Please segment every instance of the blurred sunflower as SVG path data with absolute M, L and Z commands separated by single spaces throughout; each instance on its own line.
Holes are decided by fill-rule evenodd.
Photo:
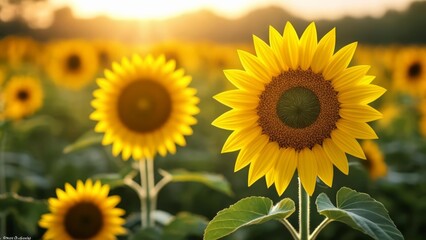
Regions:
M 93 120 L 98 121 L 94 131 L 106 133 L 103 139 L 103 145 L 113 144 L 113 155 L 117 156 L 122 151 L 122 159 L 127 160 L 131 155 L 136 160 L 143 158 L 153 159 L 157 152 L 164 156 L 169 152 L 174 154 L 176 150 L 175 142 L 181 146 L 187 145 L 183 136 L 193 134 L 190 126 L 198 121 L 192 116 L 200 112 L 196 105 L 200 101 L 195 95 L 197 90 L 187 87 L 191 81 L 191 76 L 185 76 L 183 69 L 175 70 L 175 60 L 166 61 L 164 55 L 154 59 L 151 55 L 144 58 L 134 55 L 130 61 L 125 57 L 120 64 L 113 63 L 113 71 L 105 70 L 105 79 L 98 79 L 99 89 L 95 90 L 93 94 L 96 98 L 91 102 L 95 110 L 89 117 Z
M 1 117 L 8 119 L 17 120 L 30 115 L 37 111 L 41 107 L 43 103 L 43 90 L 41 85 L 39 81 L 33 77 L 27 76 L 14 76 L 8 81 L 3 93 L 4 101 L 4 111 Z
M 288 21 L 282 35 L 270 26 L 270 46 L 254 35 L 255 55 L 239 50 L 239 57 L 245 70 L 225 70 L 225 75 L 238 89 L 221 93 L 215 96 L 218 101 L 233 108 L 216 119 L 212 124 L 218 127 L 234 131 L 228 138 L 223 147 L 222 152 L 240 151 L 235 164 L 235 172 L 250 164 L 248 180 L 249 186 L 265 175 L 268 187 L 275 183 L 276 191 L 281 195 L 287 187 L 296 169 L 303 186 L 309 195 L 313 195 L 317 176 L 328 185 L 332 186 L 333 174 L 333 164 L 343 173 L 348 174 L 349 168 L 345 152 L 365 160 L 364 152 L 356 139 L 373 139 L 378 138 L 374 131 L 366 122 L 381 119 L 381 114 L 367 104 L 375 100 L 385 92 L 383 88 L 370 84 L 374 77 L 365 75 L 370 66 L 360 66 L 348 67 L 356 47 L 356 43 L 348 44 L 333 55 L 335 44 L 335 29 L 331 30 L 317 44 L 317 35 L 314 22 L 310 24 L 299 39 L 293 26 Z
M 384 160 L 384 157 L 378 145 L 372 141 L 363 141 L 362 143 L 362 147 L 365 153 L 366 159 L 367 160 L 362 162 L 363 164 L 366 168 L 369 173 L 370 178 L 373 180 L 377 180 L 378 178 L 386 176 L 387 172 L 387 166 Z
M 113 61 L 117 61 L 118 60 L 126 54 L 122 53 L 125 52 L 123 45 L 117 42 L 109 41 L 100 40 L 92 42 L 92 43 L 96 51 L 100 68 L 100 69 L 109 68 L 111 65 Z
M 149 49 L 149 53 L 156 57 L 161 55 L 165 55 L 166 59 L 174 59 L 176 63 L 176 68 L 185 68 L 188 72 L 192 73 L 196 71 L 200 65 L 198 54 L 195 47 L 192 45 L 181 42 L 165 42 L 163 43 L 157 44 L 153 46 Z
M 39 62 L 40 51 L 40 47 L 38 43 L 34 40 L 32 38 L 16 36 L 8 36 L 3 38 L 0 43 L 0 47 L 2 50 L 0 54 L 0 58 L 3 58 L 10 67 L 15 68 L 22 66 L 22 64 L 32 64 L 37 65 Z
M 84 183 L 79 180 L 76 189 L 66 182 L 65 191 L 59 189 L 56 190 L 57 198 L 51 198 L 48 200 L 50 213 L 42 215 L 39 224 L 42 228 L 46 228 L 47 230 L 42 239 L 63 240 L 86 239 L 96 240 L 117 239 L 115 235 L 120 235 L 127 232 L 122 226 L 125 221 L 121 216 L 125 214 L 124 210 L 115 207 L 120 201 L 120 196 L 108 196 L 110 188 L 109 185 L 101 185 L 100 181 L 93 182 L 89 179 Z
M 50 44 L 49 58 L 46 71 L 47 71 L 53 81 L 59 86 L 74 90 L 78 90 L 93 81 L 98 69 L 98 59 L 94 48 L 86 42 L 77 40 L 70 40 L 66 41 L 62 41 Z
M 400 50 L 397 54 L 394 68 L 393 79 L 396 90 L 406 92 L 410 94 L 417 95 L 424 94 L 426 90 L 426 50 L 420 47 L 408 47 Z

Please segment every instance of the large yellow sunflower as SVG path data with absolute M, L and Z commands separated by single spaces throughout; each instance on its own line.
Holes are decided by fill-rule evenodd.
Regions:
M 101 185 L 100 181 L 93 182 L 89 179 L 84 183 L 79 180 L 76 188 L 67 183 L 65 186 L 65 191 L 58 189 L 56 190 L 57 198 L 49 198 L 49 207 L 50 213 L 43 215 L 39 221 L 39 225 L 47 230 L 42 239 L 63 240 L 86 239 L 97 240 L 108 240 L 117 239 L 115 235 L 120 235 L 127 232 L 122 226 L 125 221 L 121 216 L 125 214 L 124 210 L 115 207 L 120 201 L 120 196 L 108 196 L 110 188 L 109 185 Z
M 155 59 L 150 55 L 144 58 L 135 54 L 131 60 L 124 58 L 121 63 L 113 63 L 113 71 L 105 70 L 105 77 L 97 81 L 100 89 L 94 91 L 95 99 L 91 102 L 95 110 L 89 118 L 98 121 L 94 131 L 105 133 L 103 140 L 103 145 L 113 144 L 113 155 L 117 156 L 121 151 L 124 161 L 131 156 L 136 160 L 143 158 L 151 159 L 158 153 L 163 156 L 169 152 L 173 154 L 176 150 L 176 143 L 181 146 L 187 144 L 183 135 L 192 135 L 192 130 L 190 126 L 198 121 L 192 116 L 200 112 L 196 105 L 199 100 L 195 95 L 197 90 L 188 87 L 192 77 L 185 75 L 183 69 L 175 70 L 175 60 L 167 61 L 163 55 Z
M 415 95 L 420 95 L 426 93 L 426 50 L 420 47 L 407 47 L 400 50 L 397 54 L 395 61 L 393 76 L 394 85 L 396 90 L 406 92 Z
M 349 44 L 334 54 L 335 40 L 335 29 L 331 30 L 318 43 L 315 23 L 310 24 L 299 39 L 294 27 L 288 21 L 282 35 L 271 26 L 269 33 L 269 45 L 254 35 L 255 56 L 242 50 L 238 52 L 244 70 L 225 70 L 225 76 L 239 89 L 224 92 L 214 96 L 218 101 L 233 108 L 219 117 L 213 122 L 215 126 L 233 131 L 223 146 L 222 152 L 240 151 L 235 164 L 235 172 L 250 165 L 248 180 L 249 186 L 265 175 L 268 187 L 275 183 L 276 190 L 281 195 L 287 187 L 296 169 L 303 186 L 309 195 L 313 195 L 317 176 L 328 185 L 332 186 L 333 172 L 333 164 L 343 173 L 348 174 L 349 169 L 345 153 L 365 159 L 362 149 L 356 139 L 373 139 L 377 137 L 374 131 L 366 122 L 381 118 L 381 114 L 367 104 L 376 99 L 384 93 L 385 89 L 369 83 L 375 78 L 371 76 L 366 76 L 369 66 L 360 66 L 348 67 L 355 50 L 357 43 Z
M 373 180 L 377 180 L 378 178 L 386 176 L 387 172 L 387 166 L 384 160 L 384 157 L 378 145 L 372 141 L 368 140 L 362 142 L 362 147 L 365 153 L 366 159 L 363 163 L 369 173 L 370 178 Z
M 14 76 L 8 81 L 3 93 L 4 101 L 4 108 L 3 117 L 7 119 L 17 120 L 30 115 L 37 111 L 41 107 L 43 103 L 43 91 L 40 82 L 36 79 L 30 76 Z
M 49 46 L 49 52 L 46 69 L 52 80 L 59 86 L 74 90 L 77 90 L 85 86 L 94 80 L 96 74 L 98 69 L 98 57 L 93 46 L 86 42 L 77 40 L 69 40 L 65 41 L 61 41 L 53 43 Z

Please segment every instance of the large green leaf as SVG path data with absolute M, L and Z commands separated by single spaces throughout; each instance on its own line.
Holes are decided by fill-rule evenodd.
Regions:
M 358 192 L 343 186 L 338 192 L 336 197 L 337 207 L 333 205 L 327 195 L 323 193 L 319 195 L 316 201 L 317 208 L 319 213 L 334 221 L 338 221 L 346 224 L 370 236 L 375 239 L 382 240 L 393 240 L 404 239 L 401 233 L 390 218 L 387 211 L 383 205 L 383 204 L 370 197 L 368 194 Z
M 204 172 L 191 172 L 181 169 L 175 170 L 168 172 L 172 178 L 172 182 L 196 182 L 201 183 L 215 190 L 231 196 L 233 195 L 229 182 L 225 179 L 222 175 Z
M 95 132 L 91 130 L 85 133 L 80 137 L 73 143 L 65 147 L 63 151 L 66 154 L 77 151 L 82 150 L 86 148 L 96 144 L 100 145 L 102 141 L 103 135 Z
M 263 223 L 272 220 L 281 220 L 290 216 L 295 210 L 295 205 L 292 199 L 286 198 L 275 205 L 273 203 L 269 198 L 261 197 L 249 197 L 243 199 L 226 209 L 220 211 L 209 223 L 205 231 L 204 240 L 213 240 L 221 238 L 228 235 L 245 226 Z
M 172 221 L 168 225 L 164 227 L 163 240 L 184 240 L 189 239 L 192 237 L 197 237 L 202 238 L 203 234 L 208 222 L 206 218 L 202 216 L 191 214 L 192 213 L 183 212 L 176 215 Z
M 3 215 L 11 214 L 19 228 L 27 233 L 32 235 L 36 234 L 38 222 L 42 214 L 48 211 L 47 204 L 46 202 L 28 197 L 23 197 L 16 194 L 10 193 L 0 195 L 0 214 L 5 214 Z

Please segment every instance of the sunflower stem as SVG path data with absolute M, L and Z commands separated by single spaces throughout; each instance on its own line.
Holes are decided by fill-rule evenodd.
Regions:
M 281 219 L 280 222 L 288 229 L 292 236 L 294 240 L 298 240 L 299 239 L 299 235 L 291 223 L 286 219 Z
M 3 125 L 3 132 L 0 132 L 1 143 L 0 150 L 0 195 L 1 195 L 7 192 L 6 178 L 5 171 L 6 173 L 5 166 L 4 154 L 6 138 L 7 134 L 6 130 Z M 6 221 L 7 221 L 5 213 L 0 213 L 0 236 L 6 236 Z
M 309 240 L 309 236 L 310 212 L 310 207 L 309 196 L 304 189 L 299 178 L 298 180 L 299 196 L 299 232 L 300 240 Z
M 148 191 L 147 186 L 147 177 L 146 158 L 145 160 L 144 158 L 139 160 L 140 179 L 141 183 L 141 188 L 140 188 L 138 193 L 141 203 L 141 228 L 144 229 L 147 227 L 148 223 L 148 216 L 147 199 L 147 195 Z
M 147 191 L 149 198 L 148 220 L 148 225 L 149 227 L 153 227 L 155 223 L 154 214 L 154 213 L 156 209 L 157 197 L 157 193 L 155 188 L 154 167 L 154 162 L 152 158 L 148 158 L 146 161 L 147 165 Z
M 312 233 L 310 236 L 310 240 L 315 240 L 318 235 L 327 225 L 333 221 L 332 219 L 326 218 L 316 227 L 316 228 Z

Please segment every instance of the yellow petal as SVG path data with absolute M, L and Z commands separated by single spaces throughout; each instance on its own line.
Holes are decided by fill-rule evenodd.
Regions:
M 238 50 L 238 52 L 241 63 L 246 71 L 254 75 L 256 78 L 262 82 L 269 82 L 271 79 L 271 75 L 266 70 L 266 68 L 263 63 L 262 63 L 253 55 L 247 52 L 240 50 Z
M 257 96 L 247 92 L 238 89 L 236 90 L 232 90 L 223 92 L 218 94 L 214 96 L 214 100 L 215 99 L 223 104 L 233 108 L 244 109 L 256 109 L 258 105 L 259 100 Z
M 340 105 L 339 114 L 340 116 L 348 120 L 359 122 L 368 122 L 380 119 L 382 118 L 382 114 L 375 109 L 368 105 L 352 104 L 342 104 Z
M 338 129 L 336 129 L 331 132 L 331 138 L 336 145 L 342 150 L 354 156 L 359 158 L 364 159 L 366 158 L 364 152 L 361 147 L 357 140 L 344 132 Z
M 357 122 L 341 118 L 336 123 L 337 128 L 356 138 L 361 139 L 378 139 L 378 137 L 375 132 L 367 123 L 363 122 Z
M 363 78 L 370 68 L 370 66 L 366 65 L 360 65 L 351 67 L 348 68 L 343 70 L 343 72 L 335 77 L 332 81 L 333 86 L 336 90 L 340 91 L 347 88 L 350 88 L 359 83 L 359 81 Z
M 315 189 L 317 173 L 317 165 L 316 160 L 311 150 L 307 148 L 304 148 L 299 152 L 298 157 L 298 174 L 300 178 L 302 184 L 307 193 L 308 193 L 311 197 Z
M 341 172 L 347 175 L 349 172 L 349 167 L 346 155 L 345 154 L 330 138 L 328 138 L 323 141 L 323 148 L 329 159 Z
M 290 22 L 287 22 L 284 29 L 283 40 L 283 53 L 284 61 L 285 65 L 286 65 L 293 69 L 297 69 L 298 68 L 299 60 L 299 40 L 296 32 L 294 28 Z
M 227 79 L 234 85 L 238 88 L 250 91 L 256 90 L 260 92 L 264 90 L 264 85 L 262 82 L 258 81 L 251 75 L 245 71 L 241 70 L 237 70 L 231 69 L 233 70 L 224 70 L 224 73 Z
M 259 153 L 256 158 L 253 159 L 250 165 L 248 180 L 248 185 L 250 186 L 255 182 L 262 177 L 266 175 L 269 171 L 275 164 L 278 156 L 279 150 L 278 144 L 275 142 L 269 142 Z
M 236 151 L 251 143 L 254 139 L 261 135 L 261 129 L 258 127 L 249 127 L 251 128 L 246 128 L 236 131 L 233 132 L 228 138 L 224 144 L 223 148 L 222 149 L 222 153 L 227 152 L 231 152 Z
M 258 139 L 258 141 L 253 141 L 244 148 L 243 147 L 237 157 L 234 169 L 235 172 L 240 170 L 252 162 L 253 158 L 259 153 L 269 141 L 268 137 L 265 136 L 267 135 L 260 135 Z
M 287 148 L 285 149 L 280 151 L 280 156 L 277 162 L 275 174 L 275 186 L 278 193 L 281 196 L 288 186 L 292 178 L 297 167 L 298 162 L 296 153 L 294 149 L 292 148 Z
M 330 80 L 342 73 L 343 70 L 346 69 L 350 62 L 355 52 L 357 46 L 357 42 L 354 42 L 342 48 L 336 53 L 333 56 L 330 60 L 330 63 L 325 67 L 323 75 L 324 76 L 326 80 Z
M 271 168 L 265 176 L 265 177 L 267 188 L 270 188 L 274 182 L 275 171 L 275 167 L 271 167 Z
M 286 71 L 288 70 L 288 66 L 284 63 L 283 48 L 283 38 L 279 32 L 274 28 L 271 25 L 269 28 L 269 40 L 271 48 L 273 51 L 275 55 L 278 62 L 279 68 L 282 71 Z
M 253 36 L 254 46 L 255 48 L 256 54 L 260 60 L 267 68 L 270 73 L 274 76 L 279 74 L 280 73 L 280 69 L 278 63 L 278 62 L 273 52 L 269 46 L 262 40 L 256 36 L 254 34 Z
M 358 83 L 360 85 L 366 85 L 371 83 L 376 77 L 377 76 L 366 75 L 368 76 L 364 76 Z
M 315 24 L 313 21 L 306 29 L 302 35 L 300 41 L 300 65 L 302 69 L 302 70 L 306 70 L 310 67 L 314 53 L 315 53 L 317 45 L 317 34 Z
M 329 62 L 334 52 L 335 44 L 335 28 L 334 28 L 324 36 L 319 42 L 313 57 L 311 65 L 311 68 L 313 72 L 318 73 L 322 72 Z
M 367 104 L 375 100 L 381 96 L 386 92 L 386 89 L 376 85 L 368 84 L 370 85 L 361 85 L 352 87 L 351 89 L 346 91 L 340 92 L 338 98 L 341 103 L 350 103 L 348 104 L 354 103 Z
M 219 128 L 230 130 L 240 129 L 243 126 L 253 126 L 256 122 L 258 119 L 258 115 L 254 114 L 249 111 L 235 110 L 231 110 L 227 112 L 226 112 L 213 121 L 212 124 L 213 125 Z
M 320 145 L 316 144 L 313 148 L 312 150 L 317 160 L 317 164 L 318 174 L 319 177 L 324 183 L 330 187 L 332 187 L 333 177 L 333 165 L 329 159 L 327 155 L 323 149 Z

